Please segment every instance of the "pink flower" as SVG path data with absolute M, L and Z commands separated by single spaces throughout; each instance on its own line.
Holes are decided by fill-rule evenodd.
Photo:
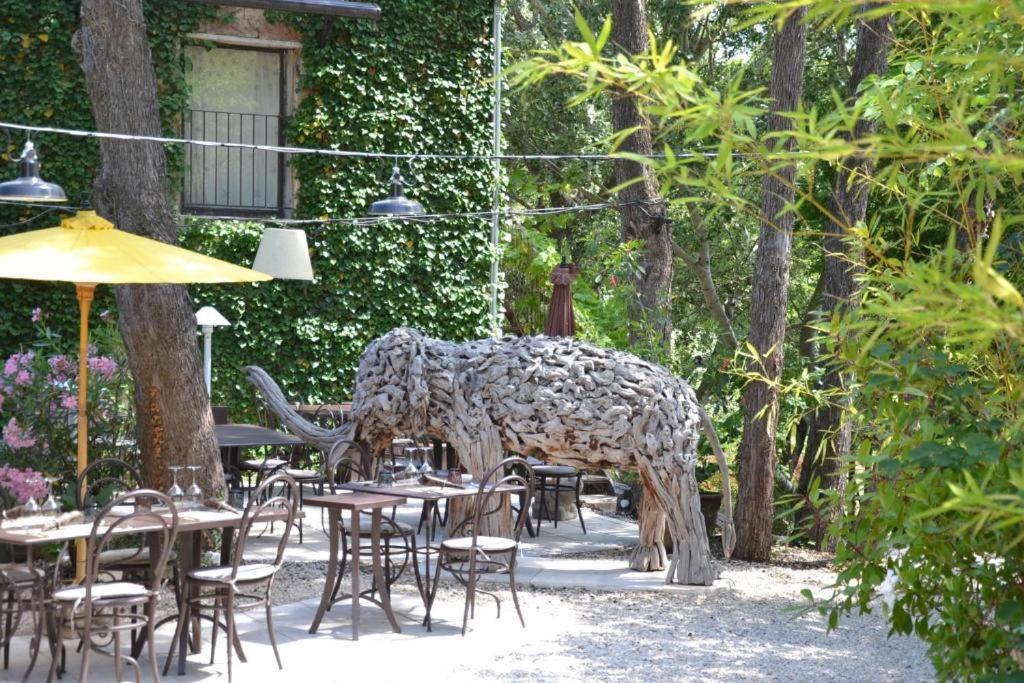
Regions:
M 19 370 L 14 380 L 15 385 L 24 386 L 30 384 L 32 379 L 32 374 L 27 370 Z
M 3 464 L 0 468 L 0 488 L 5 489 L 12 495 L 17 504 L 24 504 L 31 498 L 40 501 L 49 494 L 49 486 L 42 474 L 30 468 L 22 470 Z
M 35 351 L 30 351 L 23 354 L 16 353 L 11 355 L 6 361 L 4 367 L 4 374 L 8 376 L 14 375 L 21 369 L 26 369 L 30 367 L 35 357 Z
M 63 394 L 61 398 L 60 405 L 64 408 L 68 410 L 75 411 L 78 407 L 78 403 L 77 396 L 70 394 Z
M 92 357 L 87 360 L 90 373 L 94 373 L 104 380 L 109 381 L 114 377 L 118 369 L 117 363 L 111 358 L 104 356 Z
M 12 449 L 16 450 L 24 448 L 30 448 L 36 444 L 36 438 L 31 434 L 31 430 L 21 428 L 18 424 L 16 418 L 12 418 L 3 428 L 3 441 Z
M 48 359 L 48 363 L 51 371 L 51 381 L 56 382 L 64 382 L 74 377 L 76 373 L 76 369 L 73 363 L 64 355 L 57 355 Z
M 42 321 L 43 317 L 43 312 L 41 308 L 37 307 L 32 310 L 31 317 L 31 321 L 34 323 L 38 323 Z

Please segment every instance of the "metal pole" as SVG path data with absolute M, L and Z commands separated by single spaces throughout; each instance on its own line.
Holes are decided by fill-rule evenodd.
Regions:
M 490 316 L 492 335 L 498 337 L 501 333 L 501 326 L 498 313 L 499 279 L 499 251 L 500 223 L 499 219 L 501 168 L 499 156 L 501 152 L 501 110 L 502 98 L 501 63 L 502 13 L 501 0 L 494 0 L 493 33 L 494 52 L 493 65 L 493 76 L 495 84 L 494 97 L 492 144 L 494 158 L 492 163 L 493 185 L 491 234 L 492 260 L 490 278 L 491 291 Z
M 208 397 L 212 397 L 211 389 L 212 371 L 212 337 L 213 327 L 209 325 L 203 325 L 202 329 L 204 337 L 204 376 Z

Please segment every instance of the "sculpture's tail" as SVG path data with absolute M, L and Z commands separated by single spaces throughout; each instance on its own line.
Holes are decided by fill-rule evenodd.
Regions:
M 723 504 L 725 518 L 722 525 L 723 535 L 723 551 L 726 560 L 730 559 L 736 540 L 732 514 L 730 481 L 727 461 L 716 432 L 705 410 L 698 404 L 698 409 L 703 428 L 718 462 L 723 482 L 722 486 Z

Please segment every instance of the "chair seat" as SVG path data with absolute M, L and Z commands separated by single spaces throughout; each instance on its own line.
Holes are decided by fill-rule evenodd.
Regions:
M 477 539 L 477 548 L 486 553 L 493 553 L 510 551 L 515 550 L 517 546 L 517 542 L 513 539 L 501 537 L 479 536 Z M 446 550 L 460 552 L 468 552 L 473 546 L 473 537 L 459 537 L 461 538 L 448 539 L 442 542 L 441 547 Z
M 31 584 L 45 577 L 45 571 L 22 563 L 6 563 L 0 565 L 0 587 L 4 584 Z
M 140 549 L 135 547 L 107 550 L 100 553 L 99 560 L 100 566 L 107 567 L 116 565 L 127 566 L 148 566 L 150 562 L 150 547 Z M 176 559 L 176 554 L 173 550 L 169 556 L 168 562 L 174 562 Z
M 205 583 L 227 584 L 231 579 L 233 567 L 229 565 L 191 570 L 187 576 L 190 580 Z M 236 583 L 246 583 L 262 581 L 273 575 L 278 570 L 274 565 L 265 563 L 253 563 L 239 566 Z
M 276 458 L 269 458 L 265 459 L 255 459 L 243 460 L 240 464 L 243 469 L 254 470 L 273 470 L 287 465 L 288 461 Z
M 414 534 L 414 529 L 409 525 L 399 522 L 393 522 L 394 525 L 381 522 L 381 536 L 385 537 L 397 535 L 408 536 Z M 366 538 L 370 537 L 372 521 L 368 519 L 359 519 L 359 532 L 362 537 Z M 348 525 L 348 520 L 343 520 L 343 530 L 346 535 L 351 535 L 352 532 Z
M 283 471 L 297 481 L 320 480 L 323 476 L 319 470 L 311 470 L 287 468 Z
M 109 599 L 143 597 L 148 595 L 149 591 L 145 586 L 128 582 L 94 583 L 92 590 L 93 599 Z M 60 602 L 72 602 L 84 600 L 87 589 L 83 586 L 73 586 L 58 591 L 53 594 L 53 599 Z

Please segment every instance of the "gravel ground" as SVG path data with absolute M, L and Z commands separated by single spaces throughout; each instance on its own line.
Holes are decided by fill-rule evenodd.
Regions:
M 878 613 L 842 620 L 838 631 L 828 634 L 821 615 L 801 612 L 800 589 L 823 590 L 835 579 L 825 554 L 785 548 L 772 566 L 731 562 L 722 573 L 721 589 L 709 590 L 600 592 L 580 589 L 521 589 L 521 600 L 529 629 L 539 638 L 525 646 L 512 643 L 492 658 L 477 658 L 463 670 L 454 672 L 453 680 L 552 681 L 637 681 L 701 680 L 712 681 L 931 681 L 935 676 L 920 640 L 900 637 L 887 638 L 887 629 Z M 285 603 L 317 596 L 323 587 L 324 563 L 289 564 L 277 584 L 275 602 Z M 455 585 L 442 583 L 437 603 L 460 606 L 464 593 Z M 396 597 L 415 594 L 411 579 L 403 578 L 395 592 Z M 479 625 L 482 635 L 490 626 Z
M 424 647 L 445 659 L 445 681 L 690 681 L 932 681 L 935 675 L 921 642 L 913 638 L 887 637 L 887 629 L 879 614 L 843 619 L 837 632 L 827 633 L 821 615 L 801 612 L 803 587 L 822 592 L 835 578 L 827 555 L 796 549 L 779 549 L 771 566 L 730 561 L 713 590 L 695 589 L 615 592 L 578 589 L 520 589 L 520 597 L 528 629 L 520 629 L 509 601 L 505 603 L 508 617 L 493 622 L 493 605 L 485 600 L 465 640 L 459 636 L 464 590 L 443 578 L 435 609 L 448 628 L 426 639 L 415 637 L 404 645 L 382 641 L 386 649 Z M 319 597 L 326 571 L 326 562 L 287 563 L 275 584 L 274 603 L 279 606 Z M 396 604 L 413 605 L 419 603 L 411 575 L 405 575 L 393 591 Z M 395 678 L 381 680 L 433 679 L 431 664 L 407 670 L 396 664 Z M 621 557 L 628 549 L 617 549 L 580 557 Z M 169 591 L 160 611 L 169 610 L 174 600 Z M 421 632 L 414 626 L 405 637 L 412 637 Z M 369 586 L 370 576 L 364 571 L 364 585 Z

